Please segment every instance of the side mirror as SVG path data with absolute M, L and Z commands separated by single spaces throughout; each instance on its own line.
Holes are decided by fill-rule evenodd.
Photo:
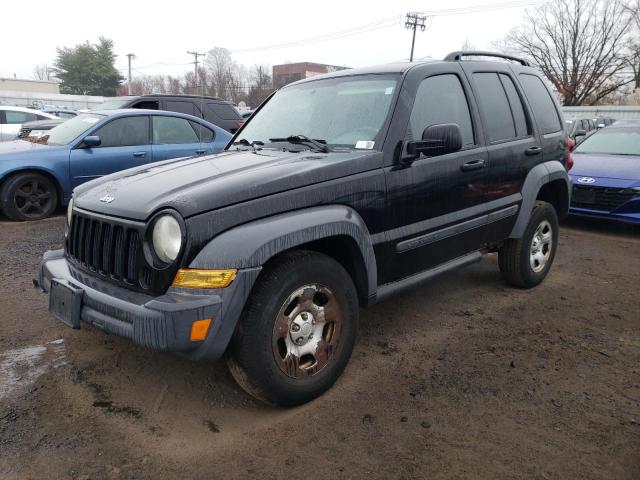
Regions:
M 89 148 L 97 147 L 101 145 L 101 140 L 99 136 L 95 135 L 91 135 L 84 138 L 83 141 L 84 146 L 88 147 Z
M 574 135 L 574 137 L 585 136 L 587 132 L 584 130 L 577 130 Z
M 462 140 L 460 128 L 457 124 L 439 124 L 429 126 L 423 131 L 422 140 L 408 142 L 407 147 L 407 152 L 411 155 L 418 156 L 422 154 L 429 156 L 438 156 L 459 151 L 462 147 Z

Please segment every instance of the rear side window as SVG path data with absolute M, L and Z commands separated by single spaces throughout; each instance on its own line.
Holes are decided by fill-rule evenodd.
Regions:
M 477 92 L 477 98 L 484 116 L 485 128 L 488 134 L 490 142 L 496 142 L 515 138 L 517 137 L 516 130 L 509 102 L 505 90 L 497 73 L 475 73 L 473 77 Z
M 531 132 L 528 124 L 527 119 L 522 101 L 516 89 L 512 79 L 507 75 L 503 74 L 499 74 L 499 77 L 505 90 L 511 109 L 516 130 L 517 137 L 527 137 Z
M 200 141 L 207 142 L 213 141 L 215 137 L 214 131 L 203 125 L 193 121 L 189 121 L 196 134 L 200 140 Z
M 474 138 L 471 118 L 466 96 L 459 78 L 452 73 L 430 77 L 422 81 L 417 92 L 410 119 L 410 126 L 413 139 L 421 139 L 425 129 L 432 125 L 452 123 L 456 124 L 460 127 L 463 146 L 474 145 Z
M 528 100 L 538 125 L 542 134 L 554 133 L 562 130 L 560 119 L 551 96 L 541 79 L 534 75 L 528 74 L 520 74 L 520 80 L 525 94 Z
M 166 100 L 166 110 L 197 116 L 200 116 L 200 113 L 196 111 L 194 104 L 190 102 L 180 101 L 176 101 Z
M 213 103 L 208 103 L 209 108 L 213 111 L 215 115 L 225 120 L 241 120 L 242 118 L 236 109 L 232 105 L 221 103 L 215 103 L 211 102 Z
M 153 116 L 153 144 L 169 144 L 192 143 L 197 143 L 199 140 L 196 132 L 189 121 L 183 118 L 162 116 Z
M 94 134 L 99 136 L 101 141 L 100 147 L 119 147 L 124 146 L 147 145 L 149 136 L 149 120 L 147 116 L 137 116 L 133 117 L 127 117 L 115 119 L 97 130 Z

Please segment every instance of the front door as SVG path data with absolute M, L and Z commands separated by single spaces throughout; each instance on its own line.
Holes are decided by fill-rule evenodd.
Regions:
M 469 102 L 469 86 L 458 63 L 437 67 L 429 66 L 429 76 L 422 76 L 413 81 L 408 77 L 403 88 L 409 89 L 409 97 L 415 91 L 414 101 L 406 131 L 401 156 L 386 170 L 387 190 L 387 230 L 385 234 L 387 261 L 380 271 L 380 283 L 387 283 L 440 264 L 481 247 L 484 235 L 484 225 L 480 218 L 483 213 L 484 192 L 483 188 L 486 178 L 487 152 L 476 129 L 477 120 Z M 409 163 L 402 161 L 408 141 L 421 139 L 425 129 L 433 124 L 458 124 L 462 137 L 462 149 L 458 152 L 432 157 L 423 155 Z
M 89 134 L 98 136 L 101 142 L 99 146 L 89 148 L 81 142 L 78 146 L 71 151 L 70 160 L 70 169 L 73 187 L 77 186 L 89 180 L 122 170 L 152 162 L 152 151 L 149 142 L 149 117 L 144 115 L 117 118 L 99 127 Z

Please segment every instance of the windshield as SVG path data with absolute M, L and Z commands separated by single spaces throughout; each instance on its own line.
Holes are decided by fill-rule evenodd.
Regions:
M 67 144 L 76 138 L 95 124 L 101 120 L 104 116 L 95 114 L 81 114 L 60 124 L 47 132 L 40 139 L 38 143 L 58 146 Z
M 250 121 L 241 132 L 236 141 L 243 140 L 247 143 L 262 142 L 266 145 L 270 143 L 283 141 L 292 136 L 304 136 L 331 146 L 372 149 L 378 147 L 378 136 L 388 114 L 400 75 L 361 75 L 363 76 L 344 77 L 313 81 L 284 88 L 275 94 Z
M 115 99 L 107 101 L 92 108 L 92 110 L 110 110 L 123 108 L 126 104 L 130 102 L 131 98 L 122 98 L 118 99 Z
M 640 156 L 640 129 L 632 128 L 618 128 L 608 127 L 601 130 L 587 138 L 574 150 L 578 153 L 595 153 L 619 155 L 636 155 Z

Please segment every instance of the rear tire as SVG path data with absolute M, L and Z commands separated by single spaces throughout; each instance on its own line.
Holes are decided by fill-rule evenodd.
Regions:
M 260 400 L 273 405 L 292 406 L 308 402 L 328 390 L 342 373 L 350 357 L 356 341 L 359 309 L 356 290 L 349 275 L 339 263 L 326 255 L 309 251 L 295 251 L 283 255 L 265 268 L 248 300 L 226 355 L 227 364 L 233 377 L 244 390 Z
M 58 205 L 58 196 L 55 184 L 49 178 L 37 173 L 27 172 L 17 174 L 9 178 L 4 184 L 0 193 L 0 204 L 5 215 L 12 220 L 18 221 L 41 220 L 52 215 Z
M 554 260 L 558 245 L 559 227 L 556 211 L 551 204 L 541 201 L 536 201 L 530 216 L 529 222 L 522 237 L 518 239 L 508 239 L 498 251 L 499 267 L 504 279 L 511 285 L 522 288 L 531 288 L 542 282 L 548 273 Z

